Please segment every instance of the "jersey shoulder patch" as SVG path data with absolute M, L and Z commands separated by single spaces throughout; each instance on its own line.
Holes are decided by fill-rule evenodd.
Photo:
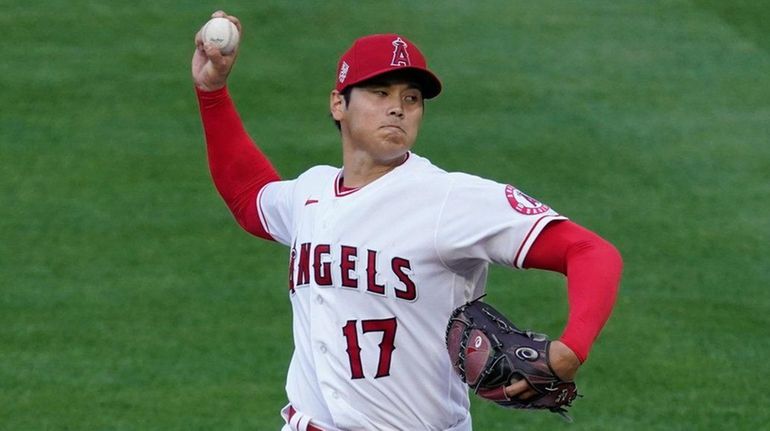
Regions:
M 511 185 L 506 185 L 505 192 L 506 198 L 513 209 L 519 213 L 526 215 L 537 215 L 549 211 L 550 207 L 540 202 L 524 193 Z

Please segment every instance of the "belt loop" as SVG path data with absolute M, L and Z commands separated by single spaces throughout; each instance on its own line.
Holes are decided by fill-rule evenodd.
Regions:
M 298 431 L 310 431 L 311 428 L 310 423 L 310 419 L 308 416 L 302 415 L 299 420 L 297 425 Z
M 317 427 L 310 423 L 312 418 L 299 412 L 290 405 L 285 408 L 287 415 L 286 419 L 288 424 L 292 431 L 323 431 L 322 429 Z

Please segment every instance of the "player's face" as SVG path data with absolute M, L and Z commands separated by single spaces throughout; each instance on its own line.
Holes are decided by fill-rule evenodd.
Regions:
M 417 137 L 423 114 L 423 100 L 421 92 L 416 85 L 406 82 L 384 82 L 353 88 L 347 105 L 337 91 L 332 93 L 332 115 L 336 121 L 340 121 L 343 143 L 353 151 L 364 152 L 375 162 L 387 163 L 399 158 L 412 148 Z M 335 96 L 340 103 L 335 104 Z

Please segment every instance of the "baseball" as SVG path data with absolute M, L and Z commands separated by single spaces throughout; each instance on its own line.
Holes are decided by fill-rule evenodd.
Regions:
M 217 17 L 210 20 L 205 24 L 202 30 L 202 38 L 204 42 L 209 42 L 215 44 L 220 50 L 222 54 L 231 54 L 237 48 L 239 41 L 239 33 L 235 24 L 225 18 Z

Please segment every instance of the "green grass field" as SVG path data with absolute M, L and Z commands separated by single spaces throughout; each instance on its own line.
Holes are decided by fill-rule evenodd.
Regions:
M 245 26 L 240 56 L 229 85 L 248 128 L 286 178 L 317 164 L 340 164 L 339 138 L 326 111 L 338 56 L 361 34 L 397 31 L 419 43 L 445 84 L 443 95 L 429 103 L 417 151 L 446 169 L 465 171 L 514 184 L 614 242 L 625 256 L 625 273 L 617 308 L 577 380 L 586 396 L 575 403 L 571 426 L 549 414 L 512 411 L 474 400 L 474 429 L 667 430 L 758 430 L 770 424 L 769 366 L 770 286 L 770 1 L 451 1 L 441 2 L 318 1 L 128 2 L 1 0 L 0 125 L 0 430 L 278 430 L 285 397 L 283 387 L 292 343 L 285 275 L 287 253 L 282 247 L 253 239 L 238 228 L 210 183 L 199 119 L 189 72 L 193 35 L 214 9 L 223 8 L 240 17 Z M 520 323 L 558 336 L 567 312 L 562 279 L 552 274 L 495 269 L 489 279 L 490 300 Z

